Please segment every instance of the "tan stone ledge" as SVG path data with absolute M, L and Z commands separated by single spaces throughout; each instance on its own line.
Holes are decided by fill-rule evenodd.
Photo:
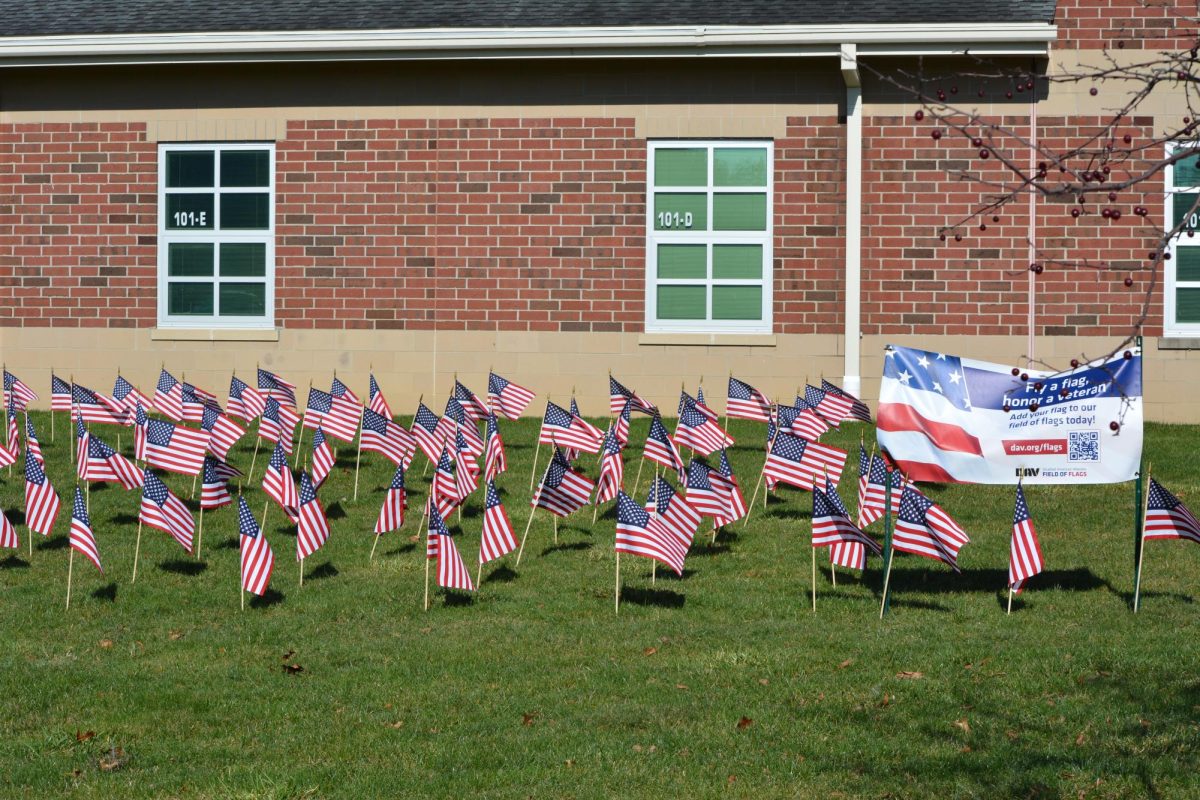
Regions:
M 152 341 L 208 341 L 225 342 L 248 341 L 279 341 L 279 328 L 263 329 L 190 329 L 156 328 L 150 330 L 150 337 Z
M 654 333 L 638 335 L 638 346 L 720 346 L 743 347 L 775 347 L 777 343 L 775 334 L 720 334 Z
M 1200 337 L 1159 337 L 1157 340 L 1157 348 L 1160 350 L 1200 350 Z

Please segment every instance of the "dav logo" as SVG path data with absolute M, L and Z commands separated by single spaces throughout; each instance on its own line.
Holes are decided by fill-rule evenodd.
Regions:
M 1020 478 L 1023 477 L 1037 477 L 1040 470 L 1039 468 L 1021 468 L 1019 467 L 1015 469 L 1015 476 Z

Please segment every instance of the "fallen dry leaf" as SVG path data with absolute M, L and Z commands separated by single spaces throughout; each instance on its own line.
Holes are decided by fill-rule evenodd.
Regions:
M 917 680 L 925 678 L 924 677 L 923 673 L 918 671 L 901 671 L 896 674 L 896 678 Z
M 769 685 L 769 680 L 764 678 L 763 679 L 759 679 L 759 684 L 765 686 Z
M 98 760 L 98 766 L 103 771 L 114 771 L 121 768 L 129 760 L 121 747 L 113 746 L 108 753 L 102 756 Z
M 77 742 L 84 742 L 94 738 L 97 734 L 93 731 L 90 730 L 81 732 L 76 730 L 75 737 Z
M 180 630 L 170 630 L 169 633 L 169 638 L 172 642 L 182 638 L 183 634 Z
M 1087 740 L 1086 732 L 1088 731 L 1086 727 L 1080 731 L 1075 740 L 1076 746 L 1081 746 L 1085 744 Z
M 403 728 L 404 724 L 404 720 L 400 720 L 390 723 L 388 723 L 388 727 L 395 729 L 399 729 Z
M 736 775 L 732 774 L 728 776 L 727 781 L 728 784 L 732 784 L 737 780 Z
M 888 693 L 884 693 L 882 699 L 879 704 L 880 707 L 887 707 L 890 703 L 891 697 Z
M 573 767 L 576 763 L 574 759 L 566 759 L 564 762 L 564 766 L 569 767 L 567 768 Z
M 632 750 L 639 753 L 642 752 L 643 748 L 641 744 L 635 744 L 632 746 Z
M 643 656 L 649 656 L 653 655 L 658 652 L 656 647 L 646 647 L 643 651 Z
M 741 730 L 749 727 L 753 725 L 753 721 L 750 717 L 742 716 L 739 720 L 736 725 L 737 729 Z
M 959 752 L 964 753 L 968 753 L 972 752 L 972 748 L 968 745 L 964 745 L 960 748 Z
M 677 684 L 676 683 L 675 688 L 681 690 L 687 690 L 689 687 L 685 684 Z
M 304 671 L 304 668 L 298 664 L 294 663 L 292 664 L 285 664 L 281 667 L 285 673 L 291 675 L 298 674 Z
M 291 658 L 295 655 L 295 651 L 291 649 L 285 653 L 281 658 L 282 661 L 286 661 Z
M 522 725 L 527 727 L 531 726 L 538 715 L 538 712 L 522 713 Z
M 953 726 L 967 733 L 969 733 L 971 729 L 967 718 L 963 718 L 952 722 Z
M 853 659 L 846 659 L 838 665 L 838 669 L 844 669 L 853 664 Z
M 417 543 L 421 540 L 419 535 L 413 535 L 409 537 L 409 541 L 413 543 Z
M 1015 730 L 1010 729 L 1005 731 L 1005 735 L 1007 736 L 1009 740 L 1016 741 L 1019 737 L 1019 733 Z
M 111 649 L 113 646 L 113 640 L 107 638 L 99 640 L 98 644 L 101 649 Z

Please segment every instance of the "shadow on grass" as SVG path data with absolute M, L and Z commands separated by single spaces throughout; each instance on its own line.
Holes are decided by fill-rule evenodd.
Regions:
M 730 546 L 719 542 L 714 545 L 710 539 L 706 539 L 702 541 L 694 544 L 688 555 L 692 557 L 709 557 L 723 554 L 731 551 Z
M 684 571 L 681 575 L 677 575 L 674 571 L 660 564 L 655 574 L 657 581 L 680 582 L 689 580 L 697 574 L 699 574 L 698 570 L 685 567 Z
M 1168 599 L 1186 604 L 1194 604 L 1195 600 L 1192 596 L 1176 592 L 1147 590 L 1143 588 L 1140 592 L 1139 608 L 1144 605 L 1147 599 Z M 1104 584 L 1108 591 L 1118 597 L 1132 610 L 1134 594 L 1132 590 L 1124 590 L 1118 589 L 1105 581 Z M 1032 580 L 1036 580 L 1037 575 Z
M 158 566 L 161 570 L 177 574 L 191 576 L 198 575 L 206 570 L 208 567 L 207 563 L 202 561 L 178 559 L 160 562 Z
M 763 515 L 768 518 L 807 520 L 811 519 L 811 509 L 807 510 L 789 507 L 770 507 Z
M 112 523 L 119 525 L 137 525 L 139 521 L 139 517 L 135 514 L 125 513 L 120 513 L 112 516 Z
M 518 577 L 517 573 L 505 565 L 501 565 L 483 578 L 482 583 L 508 583 L 514 580 Z
M 386 556 L 392 556 L 410 553 L 416 549 L 416 544 L 411 542 L 392 550 L 383 552 L 381 555 Z
M 248 604 L 252 608 L 266 608 L 280 603 L 285 599 L 286 595 L 273 588 L 268 588 L 262 596 L 252 596 Z
M 115 602 L 118 591 L 118 583 L 114 581 L 91 592 L 91 597 L 98 600 L 102 600 L 110 602 Z
M 326 516 L 328 520 L 332 521 L 346 518 L 347 514 L 339 501 L 334 503 L 326 509 Z
M 306 577 L 310 580 L 320 580 L 335 577 L 340 574 L 336 567 L 331 562 L 326 561 L 306 573 Z
M 940 604 L 918 599 L 909 599 L 897 596 L 894 590 L 889 592 L 889 609 L 895 609 L 899 608 L 908 609 L 914 609 L 939 612 L 944 613 L 949 613 L 951 609 Z
M 69 546 L 69 537 L 55 537 L 57 538 L 44 539 L 37 544 L 35 549 L 39 551 L 55 551 L 67 549 Z
M 215 545 L 215 549 L 223 549 L 236 550 L 240 549 L 240 536 L 233 536 L 225 539 Z
M 0 569 L 27 569 L 32 565 L 27 561 L 22 559 L 16 555 L 11 555 L 0 562 Z
M 639 605 L 668 608 L 682 608 L 686 600 L 685 596 L 675 591 L 654 588 L 624 587 L 621 592 L 621 602 Z
M 1007 604 L 1008 570 L 1001 568 L 966 569 L 960 574 L 956 574 L 947 568 L 934 565 L 928 568 L 923 566 L 893 567 L 890 586 L 893 591 L 916 591 L 930 593 L 954 592 L 1001 592 Z M 1089 591 L 1099 588 L 1106 587 L 1118 594 L 1110 585 L 1085 567 L 1067 570 L 1051 570 L 1043 572 L 1030 580 L 1027 586 L 1072 591 Z M 862 582 L 866 585 L 876 587 L 877 592 L 881 591 L 883 577 L 880 570 L 874 569 L 863 576 Z
M 540 555 L 545 556 L 556 552 L 575 551 L 580 551 L 592 549 L 593 545 L 591 542 L 571 542 L 569 543 L 562 543 L 545 548 Z
M 24 526 L 26 522 L 26 516 L 24 512 L 15 510 L 5 513 L 10 523 L 15 527 Z
M 465 607 L 474 605 L 475 601 L 475 595 L 463 592 L 445 591 L 442 604 L 446 607 Z

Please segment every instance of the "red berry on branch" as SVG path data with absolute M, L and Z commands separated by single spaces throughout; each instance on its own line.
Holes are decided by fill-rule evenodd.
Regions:
M 1021 373 L 1020 378 L 1021 382 L 1027 382 L 1029 377 L 1027 373 Z
M 979 227 L 980 231 L 986 231 L 987 227 L 986 223 L 981 223 Z
M 985 93 L 984 89 L 979 89 L 977 92 L 977 96 L 981 98 L 985 97 Z
M 1034 383 L 1034 389 L 1037 391 L 1041 391 L 1043 388 L 1043 383 L 1039 381 Z
M 989 158 L 990 152 L 986 149 L 981 149 L 979 152 L 979 156 L 981 159 L 985 159 Z
M 1039 404 L 1036 402 L 1032 402 L 1029 406 L 1029 410 L 1032 412 L 1036 412 L 1039 408 Z
M 1130 144 L 1132 141 L 1132 136 L 1128 133 L 1123 136 L 1123 142 L 1126 144 Z
M 1094 96 L 1098 95 L 1098 90 L 1096 87 L 1092 87 L 1089 91 L 1090 95 Z
M 1029 79 L 1026 83 L 1026 89 L 1033 90 L 1035 86 L 1034 79 Z
M 1172 256 L 1173 255 L 1169 252 L 1165 252 L 1163 255 L 1163 261 L 1167 261 L 1171 260 Z
M 950 92 L 953 96 L 957 94 L 959 90 L 956 84 L 950 88 Z
M 1102 173 L 1107 176 L 1112 171 L 1107 165 L 1102 167 Z M 1098 181 L 1102 181 L 1102 178 L 1097 178 Z
M 1118 198 L 1117 192 L 1111 192 L 1107 195 L 1110 202 L 1115 202 Z
M 994 223 L 998 223 L 1000 221 L 1000 217 L 997 215 L 993 215 L 992 220 Z
M 1114 220 L 1118 220 L 1122 217 L 1122 212 L 1118 209 L 1112 209 L 1110 214 L 1110 218 Z
M 958 233 L 956 233 L 954 237 L 955 241 L 957 242 L 961 242 L 962 240 L 962 235 Z
M 1018 368 L 1012 368 L 1011 373 L 1014 377 L 1020 375 L 1020 369 Z
M 1123 356 L 1125 360 L 1131 360 L 1133 357 L 1132 351 L 1127 350 L 1123 352 Z
M 947 239 L 946 234 L 943 233 L 939 235 L 939 240 L 944 242 Z
M 1134 282 L 1132 277 L 1127 276 L 1124 280 L 1124 284 L 1127 288 L 1132 287 Z
M 1073 369 L 1078 367 L 1080 362 L 1076 359 L 1071 359 L 1070 364 Z
M 1115 432 L 1119 430 L 1120 424 L 1116 421 L 1111 421 L 1109 424 L 1109 429 Z
M 973 137 L 972 140 L 972 145 L 976 147 L 982 147 L 982 139 L 979 137 Z
M 914 114 L 915 121 L 920 121 L 924 119 L 926 113 L 922 110 L 918 109 Z
M 1011 409 L 1010 405 L 1006 402 L 1002 407 L 1002 411 L 1006 413 L 1009 413 Z
M 1109 208 L 1104 208 L 1101 213 L 1104 218 L 1110 218 L 1112 213 Z
M 942 137 L 942 133 L 939 129 L 934 129 L 931 133 L 931 138 L 936 141 Z
M 1070 213 L 1072 217 L 1077 218 L 1080 216 L 1081 212 L 1079 208 L 1072 208 Z

